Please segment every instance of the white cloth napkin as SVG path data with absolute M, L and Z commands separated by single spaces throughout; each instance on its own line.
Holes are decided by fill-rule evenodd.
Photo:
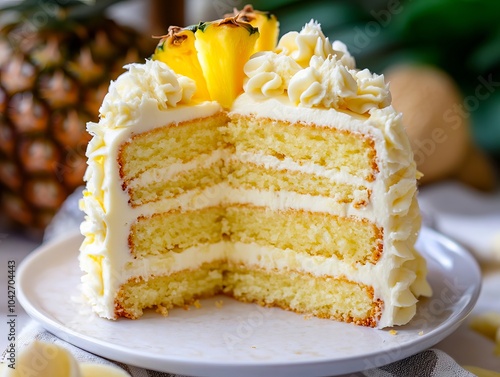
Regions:
M 397 362 L 382 367 L 360 372 L 363 374 L 352 374 L 348 377 L 364 375 L 368 377 L 406 377 L 410 376 L 427 377 L 473 377 L 474 375 L 461 367 L 452 358 L 442 351 L 435 349 L 430 349 Z M 19 352 L 28 344 L 36 339 L 41 341 L 55 343 L 66 348 L 81 362 L 87 362 L 107 364 L 113 363 L 124 369 L 133 377 L 182 377 L 177 375 L 148 370 L 104 359 L 98 356 L 80 349 L 58 338 L 33 321 L 23 330 L 17 342 Z M 44 241 L 48 241 L 78 227 L 84 215 L 78 210 L 78 201 L 81 196 L 81 188 L 68 198 L 45 232 Z

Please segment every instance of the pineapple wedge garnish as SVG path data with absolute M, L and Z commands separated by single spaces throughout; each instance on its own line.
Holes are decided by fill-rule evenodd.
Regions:
M 189 77 L 195 81 L 197 89 L 193 98 L 200 100 L 210 100 L 211 98 L 208 91 L 207 86 L 198 58 L 197 52 L 195 48 L 195 27 L 182 28 L 175 26 L 171 26 L 168 30 L 168 34 L 162 37 L 155 50 L 152 59 L 161 61 L 165 63 L 177 73 Z
M 240 21 L 247 22 L 259 30 L 260 35 L 256 43 L 253 53 L 261 51 L 273 51 L 277 45 L 279 34 L 279 23 L 275 15 L 274 15 L 269 12 L 265 12 L 256 10 L 251 5 L 247 5 L 240 11 L 234 8 L 234 16 Z
M 259 36 L 259 30 L 246 22 L 240 21 L 235 17 L 229 17 L 224 19 L 211 22 L 200 23 L 195 33 L 195 47 L 198 53 L 198 57 L 211 99 L 219 102 L 224 108 L 228 109 L 239 94 L 243 91 L 244 72 L 243 67 L 253 52 Z
M 255 11 L 252 6 L 248 5 L 241 11 L 235 10 L 233 15 L 217 21 L 205 22 L 185 28 L 170 27 L 167 35 L 162 37 L 155 50 L 152 59 L 164 62 L 177 73 L 191 78 L 196 82 L 197 90 L 193 99 L 218 101 L 225 108 L 230 108 L 234 100 L 243 90 L 244 71 L 243 67 L 253 53 L 260 51 L 272 50 L 276 47 L 279 31 L 279 24 L 275 16 L 267 12 Z

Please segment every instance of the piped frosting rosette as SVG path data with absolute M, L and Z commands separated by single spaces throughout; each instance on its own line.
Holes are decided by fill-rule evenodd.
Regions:
M 384 108 L 391 103 L 390 93 L 382 75 L 373 74 L 368 70 L 356 70 L 354 60 L 343 43 L 336 40 L 332 45 L 322 32 L 319 23 L 311 21 L 299 32 L 290 32 L 283 36 L 274 52 L 263 52 L 253 55 L 245 66 L 246 79 L 244 89 L 246 93 L 256 96 L 265 97 L 275 97 L 283 94 L 287 95 L 292 104 L 297 106 L 333 108 L 341 110 L 349 110 L 358 114 L 364 114 L 373 108 Z
M 354 69 L 355 65 L 355 60 L 349 53 L 346 46 L 338 40 L 331 44 L 328 38 L 324 35 L 318 22 L 312 20 L 304 26 L 300 32 L 292 31 L 282 36 L 276 48 L 277 53 L 289 56 L 303 68 L 309 66 L 311 57 L 315 56 L 324 59 L 333 56 L 349 69 Z

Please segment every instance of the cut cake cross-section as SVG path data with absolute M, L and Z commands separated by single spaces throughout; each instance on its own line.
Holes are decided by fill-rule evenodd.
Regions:
M 313 20 L 299 32 L 286 33 L 273 51 L 261 51 L 250 56 L 259 38 L 271 38 L 238 17 L 204 24 L 194 32 L 177 30 L 160 43 L 163 48 L 143 64 L 134 64 L 112 84 L 101 108 L 100 122 L 87 125 L 93 137 L 88 148 L 87 186 L 81 205 L 87 216 L 80 229 L 85 237 L 80 256 L 84 294 L 96 313 L 105 318 L 140 318 L 146 308 L 155 308 L 165 315 L 172 307 L 182 307 L 204 297 L 223 293 L 239 300 L 377 328 L 406 324 L 414 316 L 419 297 L 432 294 L 426 279 L 426 263 L 414 247 L 420 227 L 420 216 L 416 195 L 418 174 L 400 115 L 390 106 L 391 96 L 382 76 L 355 68 L 354 60 L 340 41 L 330 42 Z M 184 56 L 186 51 L 170 45 L 172 37 L 185 35 L 191 59 L 197 54 L 190 71 L 182 67 L 185 61 L 174 59 L 176 52 Z M 237 41 L 242 53 L 235 53 L 233 44 Z M 225 87 L 213 89 L 217 78 Z M 204 98 L 205 83 L 211 100 Z

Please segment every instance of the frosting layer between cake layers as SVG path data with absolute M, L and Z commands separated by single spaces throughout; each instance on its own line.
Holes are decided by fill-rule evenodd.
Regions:
M 199 289 L 193 298 L 225 290 L 241 299 L 256 300 L 250 291 L 239 294 L 238 279 L 254 269 L 281 279 L 286 275 L 298 281 L 312 275 L 313 287 L 335 288 L 333 281 L 364 289 L 371 306 L 372 313 L 351 314 L 337 318 L 371 326 L 383 327 L 407 323 L 414 314 L 418 295 L 430 295 L 424 261 L 413 248 L 420 225 L 416 193 L 416 169 L 400 117 L 389 104 L 383 80 L 364 71 L 353 71 L 353 62 L 343 45 L 334 43 L 336 60 L 332 59 L 331 47 L 320 34 L 309 54 L 318 54 L 318 46 L 326 46 L 323 61 L 293 47 L 305 45 L 296 40 L 318 31 L 310 24 L 309 29 L 282 39 L 280 53 L 257 54 L 247 64 L 245 90 L 227 115 L 216 102 L 193 103 L 194 83 L 188 78 L 177 75 L 162 63 L 153 61 L 129 66 L 129 71 L 112 84 L 101 109 L 99 124 L 89 124 L 89 130 L 94 136 L 88 148 L 89 167 L 86 174 L 87 188 L 81 204 L 87 215 L 81 229 L 85 237 L 80 256 L 85 294 L 98 314 L 109 319 L 121 315 L 134 318 L 142 314 L 142 308 L 125 309 L 120 299 L 122 288 L 157 279 L 182 289 L 182 271 L 190 271 L 212 286 Z M 144 155 L 130 161 L 122 157 L 136 141 L 148 146 Z M 281 223 L 281 229 L 261 229 L 253 231 L 253 223 Z M 162 149 L 157 146 L 164 140 L 179 140 L 180 149 Z M 365 236 L 374 246 L 366 250 L 355 241 L 363 242 Z M 295 235 L 295 243 L 306 245 L 301 249 L 290 241 Z M 183 305 L 182 298 L 174 298 L 174 304 Z M 208 124 L 207 130 L 200 130 L 199 124 Z M 165 227 L 171 225 L 171 233 L 165 234 Z M 165 188 L 164 182 L 174 182 Z

